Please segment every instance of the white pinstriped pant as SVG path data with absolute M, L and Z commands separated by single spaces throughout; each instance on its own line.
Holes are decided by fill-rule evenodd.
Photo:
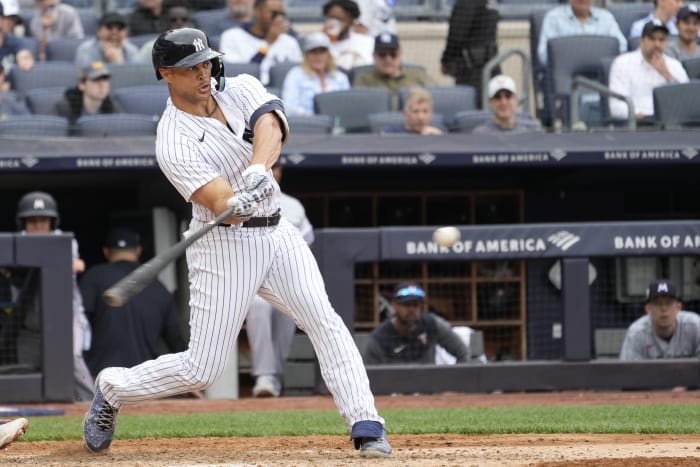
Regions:
M 330 304 L 318 266 L 310 250 L 298 231 L 283 217 L 276 228 L 215 228 L 187 249 L 190 285 L 190 339 L 188 351 L 166 355 L 130 368 L 107 368 L 100 373 L 99 383 L 105 398 L 114 408 L 204 388 L 214 383 L 224 371 L 231 348 L 240 330 L 251 302 L 256 292 L 280 310 L 290 313 L 299 327 L 306 332 L 315 349 L 323 378 L 349 428 L 356 422 L 363 420 L 385 422 L 377 413 L 366 372 L 359 352 L 346 326 Z M 203 224 L 193 220 L 189 230 L 197 229 Z

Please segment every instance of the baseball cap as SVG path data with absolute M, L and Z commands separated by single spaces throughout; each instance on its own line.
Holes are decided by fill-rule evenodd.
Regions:
M 303 43 L 303 52 L 307 52 L 315 49 L 322 48 L 329 49 L 331 44 L 329 38 L 325 33 L 321 32 L 314 32 L 309 34 L 304 38 Z
M 490 80 L 488 84 L 488 94 L 489 98 L 493 98 L 498 92 L 502 90 L 506 90 L 514 94 L 517 94 L 517 90 L 516 85 L 513 79 L 506 75 L 497 75 Z
M 383 32 L 375 37 L 375 42 L 374 51 L 385 49 L 396 49 L 400 48 L 399 39 L 397 35 L 389 32 Z
M 82 69 L 79 74 L 79 78 L 81 81 L 86 80 L 94 80 L 103 77 L 107 77 L 111 76 L 109 70 L 105 64 L 101 61 L 95 61 L 90 64 Z
M 19 2 L 16 0 L 0 0 L 0 16 L 6 16 L 4 17 L 14 16 L 18 16 L 20 13 Z
M 119 25 L 124 28 L 126 28 L 127 24 L 126 20 L 124 16 L 117 12 L 105 12 L 99 21 L 99 26 Z
M 646 303 L 648 303 L 659 297 L 669 297 L 679 301 L 681 300 L 677 286 L 671 281 L 667 279 L 659 279 L 651 282 L 648 287 L 646 295 Z
M 700 10 L 697 4 L 689 4 L 680 8 L 676 16 L 677 21 L 683 20 L 693 15 L 700 19 Z
M 116 227 L 109 232 L 104 246 L 108 248 L 125 248 L 140 246 L 140 238 L 139 234 L 130 228 L 122 227 Z
M 422 301 L 425 299 L 425 294 L 421 287 L 416 284 L 410 283 L 403 283 L 396 286 L 393 293 L 392 297 L 392 301 L 400 303 L 403 302 L 419 300 Z
M 669 30 L 665 24 L 660 20 L 654 17 L 654 19 L 646 23 L 643 28 L 642 33 L 642 37 L 647 37 L 651 35 L 655 31 L 663 31 L 667 35 L 669 34 Z

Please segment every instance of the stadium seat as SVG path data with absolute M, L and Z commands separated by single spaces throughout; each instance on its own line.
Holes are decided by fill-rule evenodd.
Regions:
M 62 87 L 49 87 L 45 88 L 39 88 L 28 90 L 25 95 L 28 107 L 33 114 L 48 115 L 52 115 L 57 116 L 56 107 L 57 103 L 62 101 L 66 88 Z
M 144 115 L 121 113 L 123 114 L 103 114 L 81 117 L 76 121 L 73 131 L 73 135 L 85 137 L 95 137 L 132 136 L 148 135 L 155 136 L 157 126 L 157 122 L 154 118 Z
M 476 90 L 472 86 L 464 85 L 440 86 L 437 85 L 424 87 L 431 93 L 433 102 L 433 112 L 443 116 L 444 122 L 448 129 L 453 128 L 455 114 L 460 111 L 477 109 L 477 101 Z M 399 108 L 403 109 L 405 102 L 406 96 L 410 88 L 403 88 L 399 90 Z
M 59 61 L 74 62 L 76 55 L 76 48 L 86 39 L 80 38 L 58 38 L 47 42 L 46 47 L 46 59 L 49 61 Z
M 154 85 L 132 86 L 117 89 L 112 93 L 112 97 L 122 112 L 133 114 L 147 115 L 159 119 L 165 108 L 169 94 L 167 86 L 160 84 L 152 84 Z
M 368 117 L 370 125 L 370 129 L 372 133 L 382 133 L 385 127 L 388 125 L 404 124 L 404 120 L 403 113 L 398 111 L 392 111 L 388 112 L 382 112 L 370 114 Z M 434 126 L 445 126 L 443 114 L 433 113 L 430 124 Z
M 151 63 L 122 63 L 124 64 L 108 65 L 111 75 L 111 90 L 114 91 L 123 87 L 149 85 L 158 84 L 153 67 Z
M 209 37 L 214 36 L 219 36 L 224 32 L 220 29 L 219 25 L 223 18 L 227 16 L 228 14 L 227 8 L 219 8 L 221 9 L 197 11 L 192 14 L 192 19 L 195 25 Z
M 648 15 L 653 10 L 653 5 L 648 2 L 636 2 L 614 3 L 609 2 L 606 8 L 614 17 L 622 33 L 628 40 L 628 50 L 635 50 L 638 46 L 638 39 L 630 40 L 629 36 L 631 27 L 634 22 Z
M 615 37 L 595 35 L 576 35 L 556 38 L 548 40 L 547 82 L 548 88 L 546 94 L 552 114 L 553 121 L 559 120 L 564 124 L 568 124 L 569 99 L 573 77 L 580 75 L 602 82 L 601 71 L 601 60 L 606 57 L 613 57 L 619 54 L 619 43 Z M 602 115 L 598 114 L 598 120 L 602 119 Z
M 44 137 L 49 136 L 54 137 L 59 136 L 68 136 L 69 124 L 67 119 L 58 116 L 40 115 L 28 115 L 26 116 L 16 116 L 6 119 L 0 120 L 0 136 L 6 137 L 9 136 L 24 136 L 35 137 L 40 136 Z
M 461 111 L 455 114 L 453 123 L 452 132 L 463 133 L 471 133 L 476 126 L 480 125 L 488 120 L 493 116 L 490 110 L 468 110 L 466 111 Z
M 338 118 L 338 126 L 344 128 L 346 132 L 370 132 L 368 115 L 372 113 L 390 111 L 390 93 L 387 88 L 356 87 L 346 90 L 321 93 L 314 96 L 314 106 L 316 114 L 327 115 Z
M 558 5 L 562 1 L 556 0 L 499 0 L 495 6 L 499 13 L 501 20 L 526 20 L 529 18 L 533 11 L 545 10 L 546 11 Z
M 671 84 L 657 87 L 653 89 L 653 94 L 655 117 L 656 121 L 665 129 L 676 129 L 700 126 L 700 81 L 692 81 L 687 83 Z
M 310 21 L 318 22 L 323 20 L 322 13 L 323 6 L 327 0 L 287 0 L 286 3 L 285 10 L 288 16 L 293 23 L 296 22 L 305 21 L 312 22 Z
M 143 35 L 129 36 L 129 41 L 133 44 L 140 49 L 145 43 L 155 39 L 158 37 L 158 34 L 141 34 Z
M 9 74 L 9 80 L 12 84 L 12 88 L 19 94 L 24 95 L 29 90 L 44 87 L 71 87 L 77 84 L 79 69 L 74 63 L 62 62 L 36 62 L 30 70 L 24 71 L 16 67 L 12 68 Z
M 269 71 L 269 81 L 268 85 L 273 87 L 282 88 L 286 75 L 289 70 L 295 66 L 299 65 L 299 62 L 286 61 L 288 62 L 279 63 L 272 66 Z
M 238 63 L 226 62 L 224 59 L 225 71 L 225 75 L 231 77 L 241 74 L 248 74 L 260 79 L 260 65 L 257 63 Z M 221 58 L 225 59 L 225 55 Z
M 266 86 L 266 90 L 270 93 L 276 96 L 281 97 L 281 88 L 276 87 L 272 86 Z
M 402 0 L 394 3 L 393 10 L 394 15 L 398 21 L 413 21 L 431 19 L 437 16 L 438 12 L 439 4 L 433 0 Z
M 99 19 L 98 15 L 92 7 L 82 8 L 77 9 L 79 15 L 82 23 L 85 37 L 89 38 L 95 35 L 97 31 Z
M 700 58 L 695 58 L 691 59 L 688 59 L 681 61 L 688 75 L 691 80 L 696 80 L 700 79 Z
M 83 8 L 91 8 L 92 4 L 90 0 L 62 0 L 62 3 L 64 3 L 72 6 L 78 9 Z
M 331 134 L 333 127 L 333 117 L 326 115 L 288 115 L 288 121 L 291 134 Z

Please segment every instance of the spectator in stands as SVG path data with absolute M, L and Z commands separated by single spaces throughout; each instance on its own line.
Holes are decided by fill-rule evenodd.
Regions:
M 89 349 L 91 344 L 91 332 L 89 323 L 85 315 L 81 295 L 77 285 L 76 275 L 85 271 L 85 262 L 80 258 L 78 242 L 72 239 L 72 260 L 71 264 L 73 288 L 72 316 L 74 389 L 75 387 L 75 400 L 90 400 L 93 396 L 94 381 L 84 360 L 83 352 Z M 41 338 L 41 302 L 38 288 L 40 281 L 36 269 L 30 268 L 18 273 L 26 275 L 22 279 L 26 284 L 27 298 L 21 303 L 19 311 L 23 317 L 23 326 L 17 338 L 19 363 L 37 368 L 40 366 L 41 350 L 38 344 Z M 60 219 L 56 201 L 49 193 L 34 191 L 26 194 L 19 199 L 16 217 L 17 226 L 22 235 L 51 235 L 64 233 L 58 228 Z
M 294 321 L 289 315 L 276 309 L 269 303 L 256 295 L 251 305 L 246 318 L 246 330 L 251 350 L 252 373 L 256 380 L 252 393 L 254 397 L 277 397 L 281 394 L 282 384 L 281 377 L 284 372 L 284 366 L 290 351 L 296 328 Z M 300 232 L 308 245 L 312 244 L 314 240 L 314 234 L 313 227 L 307 217 L 303 205 L 294 197 L 281 193 L 280 206 L 286 217 Z M 275 164 L 272 168 L 275 179 L 280 184 L 283 169 L 281 165 Z
M 653 88 L 669 83 L 687 82 L 689 78 L 685 70 L 679 61 L 663 54 L 669 29 L 661 20 L 656 19 L 644 25 L 639 49 L 619 55 L 612 63 L 609 76 L 609 87 L 613 91 L 631 98 L 638 121 L 643 121 L 654 114 L 653 97 Z M 611 117 L 623 119 L 627 118 L 628 112 L 627 103 L 618 99 L 609 99 L 609 105 Z
M 123 15 L 116 12 L 107 12 L 100 19 L 96 33 L 96 37 L 88 39 L 79 45 L 76 51 L 76 63 L 80 69 L 90 65 L 94 62 L 99 61 L 109 64 L 119 64 L 138 61 L 139 49 L 128 40 L 127 22 Z
M 634 360 L 672 358 L 695 358 L 700 357 L 700 317 L 694 312 L 682 311 L 682 301 L 676 284 L 666 279 L 651 281 L 648 287 L 644 307 L 645 315 L 633 322 L 629 327 L 625 336 L 620 354 L 620 360 Z
M 510 76 L 504 75 L 498 75 L 489 81 L 487 90 L 489 99 L 489 106 L 492 113 L 492 118 L 484 123 L 474 128 L 472 132 L 477 134 L 492 133 L 501 133 L 506 132 L 515 134 L 536 131 L 542 131 L 540 124 L 535 120 L 531 118 L 526 118 L 517 113 L 518 104 L 517 89 L 514 81 Z
M 8 74 L 12 67 L 16 65 L 21 70 L 30 70 L 34 64 L 34 56 L 23 39 L 14 35 L 11 24 L 14 24 L 14 17 L 20 13 L 16 2 L 5 0 L 0 0 L 0 18 L 2 21 L 2 31 L 0 31 L 0 63 Z
M 352 0 L 329 0 L 323 7 L 323 15 L 325 19 L 323 30 L 328 36 L 331 42 L 331 53 L 337 66 L 346 72 L 354 67 L 372 64 L 372 55 L 374 47 L 374 40 L 368 35 L 355 32 L 353 28 L 360 15 L 358 4 Z
M 220 17 L 213 25 L 208 27 L 205 31 L 210 38 L 214 36 L 221 36 L 223 32 L 229 29 L 237 27 L 243 27 L 252 23 L 254 14 L 254 0 L 226 0 L 226 4 L 227 14 Z
M 142 248 L 139 234 L 130 228 L 117 227 L 110 230 L 103 247 L 103 253 L 107 262 L 89 268 L 79 282 L 85 308 L 85 313 L 91 325 L 93 334 L 93 343 L 90 349 L 85 352 L 85 359 L 92 374 L 97 375 L 103 368 L 111 366 L 130 367 L 155 358 L 160 355 L 159 346 L 161 337 L 169 352 L 181 352 L 187 348 L 174 298 L 161 282 L 155 280 L 121 307 L 110 306 L 102 298 L 103 293 L 110 287 L 136 269 L 139 265 Z
M 137 4 L 133 11 L 126 16 L 130 36 L 161 33 L 161 22 L 162 6 L 163 0 L 137 0 Z
M 288 115 L 314 115 L 314 96 L 319 93 L 349 89 L 350 85 L 348 78 L 343 72 L 337 70 L 329 50 L 330 42 L 327 36 L 321 32 L 314 32 L 307 35 L 303 41 L 303 63 L 290 69 L 285 77 L 282 89 L 282 98 L 285 104 L 285 109 Z
M 102 62 L 96 61 L 82 69 L 79 74 L 77 86 L 66 90 L 63 100 L 59 102 L 56 107 L 57 114 L 68 119 L 71 124 L 75 123 L 81 116 L 100 114 L 118 113 L 119 109 L 110 97 L 110 79 L 111 75 L 106 65 Z
M 447 132 L 447 129 L 441 126 L 433 126 L 430 124 L 433 116 L 432 107 L 432 97 L 429 91 L 423 88 L 415 87 L 409 90 L 406 96 L 406 101 L 404 105 L 403 114 L 404 123 L 387 125 L 382 132 L 387 133 L 413 134 L 426 135 L 440 135 Z
M 24 37 L 27 32 L 21 15 L 20 14 L 20 6 L 18 0 L 0 0 L 0 32 L 6 33 L 10 33 L 17 37 Z
M 399 90 L 404 87 L 423 86 L 434 84 L 433 80 L 429 77 L 424 69 L 403 67 L 401 63 L 402 55 L 398 35 L 391 33 L 385 32 L 376 36 L 373 57 L 375 66 L 371 69 L 362 71 L 356 74 L 353 79 L 353 86 L 385 87 L 392 92 L 392 110 L 398 110 L 399 104 Z
M 30 113 L 24 100 L 19 96 L 9 89 L 9 84 L 6 80 L 4 70 L 0 62 L 0 120 L 3 120 L 13 116 L 22 115 L 26 115 Z
M 675 16 L 683 4 L 683 0 L 653 0 L 654 8 L 649 15 L 634 22 L 631 27 L 629 33 L 630 41 L 639 39 L 642 35 L 644 26 L 650 21 L 655 19 L 660 21 L 665 24 L 669 32 L 668 34 L 674 36 L 679 34 L 676 25 Z
M 456 84 L 473 86 L 477 92 L 477 97 L 482 95 L 482 72 L 486 63 L 497 54 L 496 32 L 499 16 L 497 11 L 488 7 L 488 0 L 455 0 L 449 21 L 449 29 L 445 47 L 441 59 L 441 67 L 442 73 L 454 77 Z M 494 73 L 499 74 L 498 69 L 494 69 Z
M 38 40 L 38 49 L 39 47 L 38 60 L 46 60 L 46 43 L 52 40 L 62 38 L 84 38 L 84 33 L 83 26 L 79 15 L 77 11 L 73 6 L 61 3 L 60 0 L 36 0 L 37 10 L 30 22 L 30 27 L 31 35 Z
M 260 80 L 266 86 L 269 82 L 269 70 L 272 65 L 288 61 L 295 62 L 302 62 L 302 53 L 298 41 L 287 32 L 290 25 L 283 7 L 283 0 L 255 0 L 254 9 L 254 19 L 251 24 L 229 29 L 222 34 L 220 44 L 220 50 L 224 55 L 223 59 L 227 62 L 238 63 L 260 63 Z
M 668 55 L 680 61 L 695 58 L 700 58 L 700 48 L 697 43 L 700 30 L 700 8 L 695 4 L 690 4 L 681 8 L 678 12 L 676 19 L 676 24 L 678 32 L 678 37 L 667 40 L 665 52 Z
M 370 334 L 363 354 L 364 364 L 410 363 L 434 364 L 437 343 L 455 357 L 458 363 L 467 362 L 469 357 L 469 350 L 447 321 L 430 312 L 425 312 L 425 294 L 421 287 L 412 283 L 402 283 L 395 287 L 391 302 L 394 313 Z
M 394 0 L 356 0 L 360 11 L 360 15 L 353 28 L 355 32 L 367 34 L 374 38 L 381 33 L 385 32 L 396 33 L 396 19 L 393 13 Z
M 163 12 L 160 18 L 161 22 L 161 32 L 187 27 L 193 27 L 192 18 L 192 14 L 188 4 L 187 0 L 163 0 Z M 152 63 L 152 50 L 156 37 L 143 44 L 139 52 L 139 61 L 146 63 Z
M 627 51 L 628 44 L 626 39 L 613 15 L 607 10 L 591 6 L 593 0 L 570 0 L 568 5 L 558 6 L 547 12 L 544 18 L 538 44 L 538 58 L 541 64 L 547 64 L 547 44 L 550 39 L 574 35 L 599 35 L 615 37 L 619 43 L 619 49 L 621 53 Z

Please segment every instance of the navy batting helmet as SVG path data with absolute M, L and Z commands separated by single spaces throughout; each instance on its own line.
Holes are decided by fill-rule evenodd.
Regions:
M 183 28 L 164 32 L 156 40 L 152 49 L 152 59 L 157 79 L 162 79 L 159 68 L 181 68 L 190 67 L 209 60 L 212 64 L 212 76 L 218 82 L 224 71 L 223 63 L 220 58 L 223 54 L 211 49 L 205 33 L 197 29 L 191 28 Z
M 55 199 L 50 194 L 40 191 L 35 191 L 26 194 L 19 200 L 16 217 L 17 228 L 21 231 L 24 227 L 24 221 L 26 218 L 42 216 L 52 218 L 51 226 L 52 230 L 57 228 L 59 223 L 59 216 Z

